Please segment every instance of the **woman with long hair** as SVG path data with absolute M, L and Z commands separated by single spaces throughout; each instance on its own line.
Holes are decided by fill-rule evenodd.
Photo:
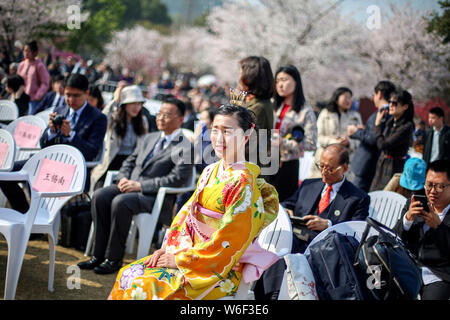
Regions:
M 145 102 L 141 89 L 137 86 L 129 86 L 122 89 L 120 104 L 119 102 L 117 109 L 107 115 L 108 119 L 108 126 L 105 138 L 106 149 L 103 162 L 94 168 L 91 174 L 91 189 L 95 190 L 102 187 L 108 170 L 119 170 L 124 160 L 133 152 L 136 145 L 139 141 L 148 131 L 148 123 L 143 112 L 143 102 Z
M 414 106 L 411 94 L 406 91 L 399 90 L 391 94 L 389 102 L 389 109 L 380 109 L 375 120 L 375 130 L 377 147 L 381 152 L 377 164 L 375 176 L 370 187 L 370 191 L 382 190 L 394 175 L 396 173 L 401 173 L 405 164 L 407 152 L 413 141 L 414 124 L 413 120 L 414 116 Z M 391 116 L 383 125 L 383 119 L 389 113 Z
M 350 125 L 362 125 L 362 120 L 359 112 L 351 110 L 353 92 L 348 87 L 338 87 L 333 93 L 331 98 L 328 103 L 326 108 L 322 109 L 318 117 L 317 125 L 318 131 L 318 141 L 319 145 L 316 151 L 314 160 L 316 164 L 320 161 L 320 157 L 323 150 L 327 145 L 338 143 L 347 147 L 350 155 L 350 160 L 351 162 L 353 152 L 359 144 L 359 141 L 349 138 L 347 134 L 347 127 Z M 312 165 L 310 178 L 317 178 L 321 177 L 321 173 L 317 166 L 318 165 Z
M 303 151 L 315 151 L 317 140 L 317 118 L 311 106 L 307 103 L 303 92 L 303 88 L 300 74 L 297 68 L 292 65 L 279 67 L 275 75 L 276 89 L 275 93 L 276 115 L 275 129 L 278 133 L 279 138 L 272 141 L 273 144 L 278 143 L 280 151 L 280 167 L 276 175 L 272 178 L 271 183 L 276 187 L 281 202 L 294 194 L 298 187 L 299 167 L 299 160 L 303 155 Z M 304 134 L 303 138 L 296 133 L 302 134 L 300 128 L 303 129 Z
M 278 211 L 278 198 L 273 186 L 265 183 L 263 179 L 258 178 L 260 171 L 258 166 L 245 160 L 245 146 L 255 125 L 255 121 L 250 111 L 244 107 L 227 104 L 219 108 L 214 118 L 211 131 L 211 139 L 214 150 L 221 160 L 206 167 L 200 176 L 196 191 L 179 211 L 169 229 L 166 243 L 151 255 L 130 264 L 120 270 L 109 298 L 114 300 L 127 299 L 217 299 L 234 294 L 246 275 L 243 271 L 242 259 L 257 253 L 263 270 L 279 259 L 277 256 L 263 249 L 253 242 L 262 229 L 275 219 Z

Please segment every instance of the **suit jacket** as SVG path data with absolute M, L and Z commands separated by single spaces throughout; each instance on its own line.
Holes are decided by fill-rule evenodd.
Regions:
M 38 105 L 34 111 L 33 109 L 33 114 L 37 114 L 37 113 L 45 110 L 51 107 L 53 104 L 56 94 L 56 92 L 55 91 L 51 91 L 46 94 L 42 100 Z M 65 99 L 64 102 L 61 104 L 65 106 L 66 104 Z
M 46 129 L 41 137 L 40 142 L 42 148 L 52 145 L 59 143 L 67 144 L 75 147 L 79 149 L 85 158 L 86 161 L 92 161 L 101 151 L 104 138 L 106 132 L 107 122 L 106 116 L 97 109 L 88 104 L 87 104 L 79 118 L 74 129 L 75 135 L 71 141 L 59 135 L 60 139 L 54 138 L 49 138 L 48 133 L 48 128 Z M 54 109 L 57 114 L 61 114 L 67 117 L 70 111 L 68 104 Z
M 351 161 L 351 169 L 356 176 L 366 176 L 369 174 L 373 176 L 376 166 L 377 162 L 380 152 L 377 147 L 376 142 L 376 138 L 374 129 L 377 112 L 374 112 L 369 118 L 366 123 L 366 128 L 363 130 L 358 130 L 349 138 L 361 141 L 359 145 L 355 151 L 353 157 Z
M 439 139 L 439 153 L 438 160 L 446 159 L 450 159 L 450 126 L 444 125 L 440 134 Z M 433 128 L 427 131 L 425 139 L 424 148 L 423 159 L 428 165 L 430 161 L 433 136 Z
M 423 229 L 425 222 L 421 217 L 416 216 L 413 221 L 413 223 L 408 231 L 405 231 L 403 227 L 403 217 L 409 209 L 410 203 L 410 197 L 404 206 L 401 217 L 397 222 L 394 228 L 410 251 L 416 256 L 420 264 L 427 267 L 436 275 L 445 281 L 450 283 L 450 213 L 448 212 L 439 226 L 435 229 L 430 229 L 424 234 Z
M 362 190 L 358 188 L 346 179 L 337 193 L 335 198 L 330 204 L 326 211 L 321 214 L 320 217 L 331 220 L 333 225 L 342 222 L 353 220 L 359 220 L 364 221 L 368 215 L 370 200 L 369 195 Z M 282 203 L 285 208 L 294 210 L 294 216 L 303 217 L 307 215 L 317 215 L 318 204 L 320 200 L 321 193 L 325 185 L 322 179 L 305 179 L 294 195 Z M 315 231 L 311 231 L 310 241 L 320 232 Z
M 143 139 L 139 141 L 133 153 L 124 161 L 118 174 L 115 180 L 117 182 L 124 178 L 140 182 L 142 187 L 142 193 L 147 194 L 156 193 L 160 187 L 178 187 L 185 186 L 192 174 L 192 169 L 193 163 L 192 159 L 193 151 L 192 144 L 184 137 L 180 131 L 172 140 L 168 146 L 161 152 L 152 156 L 146 163 L 145 160 L 154 148 L 161 136 L 161 132 L 155 132 L 147 134 Z

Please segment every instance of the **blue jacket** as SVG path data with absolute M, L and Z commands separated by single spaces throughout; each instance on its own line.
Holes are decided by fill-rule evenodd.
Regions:
M 33 116 L 34 115 L 51 107 L 53 103 L 56 93 L 55 91 L 51 91 L 47 93 L 37 106 L 36 109 L 32 111 Z M 66 105 L 65 99 L 62 105 Z
M 86 161 L 92 161 L 98 154 L 101 150 L 107 126 L 107 118 L 101 111 L 87 104 L 79 118 L 74 129 L 75 135 L 71 141 L 64 137 L 61 137 L 60 143 L 71 145 L 79 149 L 85 158 Z M 42 148 L 52 145 L 58 144 L 58 139 L 54 138 L 49 139 L 48 134 L 48 127 L 41 136 L 40 143 Z M 57 114 L 61 114 L 67 117 L 70 111 L 69 106 L 65 105 L 54 109 Z

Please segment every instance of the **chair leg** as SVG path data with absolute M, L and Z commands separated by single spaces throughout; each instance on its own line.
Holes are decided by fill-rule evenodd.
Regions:
M 133 253 L 136 236 L 137 226 L 136 228 L 136 224 L 133 220 L 132 222 L 127 239 L 126 246 L 126 251 L 128 254 L 132 254 Z M 141 234 L 139 234 L 139 237 L 141 237 Z
M 91 251 L 94 239 L 94 224 L 92 221 L 91 226 L 88 238 L 85 251 L 84 256 L 89 256 Z
M 55 263 L 55 258 L 56 250 L 55 246 L 56 242 L 53 234 L 48 234 L 49 252 L 49 265 L 48 286 L 48 290 L 51 292 L 55 291 L 54 290 L 53 285 L 54 281 Z
M 16 230 L 9 235 L 5 235 L 8 245 L 8 256 L 6 276 L 5 290 L 4 295 L 4 300 L 14 300 L 17 286 L 20 274 L 24 256 L 28 243 L 28 237 L 25 237 L 25 233 L 24 230 Z

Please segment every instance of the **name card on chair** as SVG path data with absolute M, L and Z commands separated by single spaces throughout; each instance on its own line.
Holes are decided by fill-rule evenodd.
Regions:
M 14 138 L 16 143 L 19 147 L 28 148 L 32 148 L 37 146 L 43 129 L 37 126 L 20 121 L 18 121 L 14 133 Z
M 5 159 L 6 155 L 8 151 L 8 144 L 4 143 L 0 143 L 0 167 L 2 166 Z
M 42 159 L 40 168 L 38 173 L 34 184 L 33 189 L 39 192 L 61 192 L 69 190 L 75 171 L 76 167 L 75 165 L 68 164 L 48 159 Z

